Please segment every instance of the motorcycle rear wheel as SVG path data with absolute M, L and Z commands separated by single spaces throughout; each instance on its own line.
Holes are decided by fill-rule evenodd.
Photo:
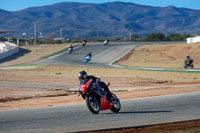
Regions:
M 96 98 L 95 96 L 87 96 L 89 97 L 85 97 L 86 104 L 88 108 L 92 113 L 97 114 L 99 113 L 100 109 L 99 103 Z
M 120 101 L 116 95 L 112 93 L 112 96 L 111 101 L 113 105 L 111 111 L 115 113 L 118 113 L 119 112 L 121 108 L 121 104 Z

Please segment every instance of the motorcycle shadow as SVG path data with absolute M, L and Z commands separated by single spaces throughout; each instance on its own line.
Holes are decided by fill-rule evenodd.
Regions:
M 142 113 L 146 114 L 150 113 L 148 114 L 155 113 L 166 113 L 175 112 L 171 110 L 157 110 L 155 111 L 129 111 L 125 112 L 127 111 L 123 111 L 116 113 L 114 113 L 114 114 L 142 114 Z M 108 114 L 113 114 L 113 113 L 107 113 Z

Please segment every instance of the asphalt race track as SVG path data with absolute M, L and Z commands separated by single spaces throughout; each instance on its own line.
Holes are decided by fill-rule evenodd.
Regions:
M 58 106 L 54 107 L 52 106 L 44 108 L 24 109 L 14 110 L 0 111 L 0 133 L 37 133 L 41 133 L 69 132 L 88 131 L 100 129 L 108 129 L 124 127 L 132 127 L 172 122 L 200 119 L 200 92 L 196 93 L 192 93 L 178 94 L 165 96 L 161 96 L 145 98 L 141 98 L 126 100 L 122 100 L 121 103 L 122 107 L 120 112 L 115 114 L 110 111 L 101 112 L 97 115 L 92 114 L 87 108 L 85 104 L 70 105 L 62 106 Z
M 105 46 L 102 45 L 104 44 L 88 45 L 87 45 L 83 47 L 76 47 L 72 53 L 73 54 L 69 54 L 67 51 L 65 52 L 61 55 L 57 57 L 52 57 L 48 59 L 42 60 L 34 63 L 40 64 L 57 65 L 61 65 L 80 66 L 108 66 L 128 53 L 134 48 L 140 44 L 137 43 L 110 43 L 109 45 Z M 84 57 L 90 52 L 92 53 L 92 60 L 87 63 L 83 63 L 83 61 Z

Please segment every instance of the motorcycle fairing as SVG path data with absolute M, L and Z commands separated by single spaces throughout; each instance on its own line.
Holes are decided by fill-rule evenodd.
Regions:
M 106 101 L 106 96 L 104 96 L 104 97 L 100 99 L 100 104 L 101 102 L 100 107 L 101 112 L 102 111 L 105 110 L 113 108 L 112 107 L 112 103 L 109 104 L 107 100 Z
M 84 60 L 86 62 L 90 61 L 91 59 L 91 57 L 90 56 L 86 56 Z
M 105 90 L 104 92 L 102 91 L 100 86 L 98 85 L 99 86 L 94 86 L 96 87 L 92 89 L 93 93 L 94 93 L 101 97 L 102 99 L 105 95 Z
M 110 86 L 110 82 L 109 81 L 106 85 L 108 88 Z
M 97 85 L 94 89 L 93 87 L 93 91 L 92 89 L 93 93 L 94 93 L 99 96 L 100 96 L 100 109 L 101 111 L 109 109 L 113 108 L 112 107 L 112 103 L 108 103 L 105 92 L 103 92 L 99 87 L 101 86 L 97 87 Z
M 84 93 L 86 93 L 86 91 L 88 87 L 92 81 L 92 79 L 89 80 L 85 83 L 80 85 L 80 90 Z

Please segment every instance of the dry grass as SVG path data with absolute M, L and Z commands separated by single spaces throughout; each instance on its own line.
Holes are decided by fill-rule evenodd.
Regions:
M 66 44 L 64 45 L 47 45 L 31 46 L 22 46 L 20 50 L 20 53 L 14 55 L 15 57 L 15 59 L 8 58 L 8 61 L 2 62 L 0 65 L 1 66 L 6 66 L 11 65 L 22 64 L 35 61 L 44 56 L 47 56 L 48 55 L 64 49 L 65 48 L 69 46 L 70 45 Z
M 94 75 L 98 77 L 101 77 L 102 80 L 107 81 L 111 81 L 113 86 L 122 86 L 126 87 L 141 86 L 147 86 L 164 84 L 175 83 L 187 83 L 191 82 L 193 83 L 198 82 L 196 83 L 200 82 L 200 75 L 197 73 L 187 73 L 167 72 L 151 71 L 131 70 L 127 69 L 107 68 L 83 67 L 58 66 L 41 66 L 34 69 L 19 69 L 1 70 L 0 73 L 0 80 L 20 81 L 39 82 L 47 82 L 48 80 L 53 83 L 58 84 L 63 84 L 67 83 L 72 85 L 76 85 L 80 83 L 79 82 L 77 78 L 78 73 L 82 70 L 85 70 L 90 74 Z
M 195 43 L 197 44 L 181 44 L 157 45 L 145 45 L 138 47 L 132 51 L 129 55 L 123 58 L 123 59 L 116 63 L 116 64 L 120 65 L 124 65 L 142 67 L 152 67 L 171 68 L 183 68 L 183 65 L 185 56 L 189 54 L 194 60 L 194 64 L 195 68 L 200 68 L 200 55 L 199 57 L 200 49 L 200 43 Z

